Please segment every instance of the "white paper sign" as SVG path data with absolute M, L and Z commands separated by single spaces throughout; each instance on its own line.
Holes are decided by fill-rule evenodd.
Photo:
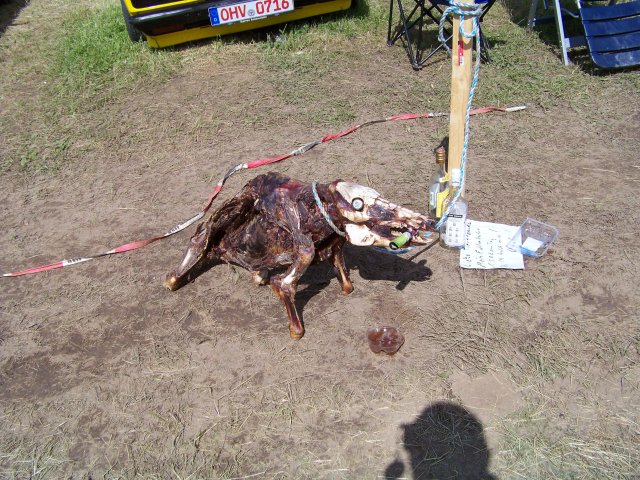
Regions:
M 523 256 L 519 251 L 515 252 L 508 250 L 506 246 L 518 230 L 520 226 L 515 226 L 468 220 L 466 242 L 465 248 L 460 251 L 460 264 L 461 268 L 486 269 L 524 269 L 524 261 Z

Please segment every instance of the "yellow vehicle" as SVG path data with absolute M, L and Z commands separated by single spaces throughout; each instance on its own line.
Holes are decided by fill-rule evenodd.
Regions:
M 123 14 L 129 36 L 134 41 L 146 40 L 150 46 L 160 48 L 196 40 L 250 30 L 347 9 L 351 6 L 352 0 L 220 0 L 216 1 L 196 0 L 121 0 Z

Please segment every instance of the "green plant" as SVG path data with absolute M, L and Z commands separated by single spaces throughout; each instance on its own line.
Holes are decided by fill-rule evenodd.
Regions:
M 52 79 L 55 98 L 69 110 L 73 111 L 97 108 L 116 97 L 130 91 L 137 85 L 143 82 L 151 82 L 156 84 L 169 76 L 179 66 L 180 56 L 171 50 L 153 50 L 142 44 L 132 43 L 128 37 L 120 9 L 117 4 L 99 9 L 80 7 L 71 11 L 63 21 L 51 53 L 52 63 L 49 72 Z

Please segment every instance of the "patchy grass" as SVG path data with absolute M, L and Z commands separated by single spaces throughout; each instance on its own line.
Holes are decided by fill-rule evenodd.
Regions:
M 144 43 L 132 43 L 127 35 L 119 5 L 112 2 L 101 2 L 96 5 L 82 3 L 62 8 L 51 7 L 49 21 L 40 26 L 40 36 L 30 30 L 18 31 L 12 41 L 21 47 L 12 49 L 12 55 L 6 55 L 8 47 L 5 43 L 0 48 L 1 60 L 4 67 L 15 72 L 15 76 L 7 76 L 0 79 L 0 86 L 7 92 L 11 91 L 30 90 L 28 97 L 17 95 L 14 103 L 8 102 L 0 122 L 0 129 L 10 131 L 14 139 L 11 143 L 15 147 L 3 155 L 0 168 L 3 172 L 15 167 L 24 174 L 56 174 L 65 166 L 79 126 L 74 124 L 74 116 L 96 110 L 130 94 L 142 86 L 156 87 L 176 72 L 183 59 L 177 51 L 149 49 Z M 33 120 L 28 129 L 11 126 L 12 120 L 27 110 Z M 46 35 L 46 43 L 40 39 Z
M 102 8 L 94 9 L 82 7 L 72 10 L 62 22 L 51 51 L 52 62 L 49 70 L 53 85 L 54 98 L 72 112 L 97 108 L 116 98 L 127 94 L 143 83 L 157 85 L 174 73 L 180 65 L 180 55 L 174 51 L 151 49 L 142 43 L 133 43 L 128 38 L 119 5 L 111 5 Z
M 640 468 L 640 448 L 637 444 L 621 442 L 616 436 L 601 431 L 579 432 L 570 427 L 559 436 L 555 429 L 548 428 L 548 414 L 542 410 L 529 408 L 512 417 L 502 425 L 500 430 L 503 435 L 502 447 L 496 454 L 499 467 L 496 472 L 499 478 L 546 479 L 550 478 L 559 479 L 608 480 L 634 478 Z
M 21 147 L 17 150 L 16 155 L 20 172 L 27 174 L 55 174 L 64 166 L 67 156 L 68 149 L 70 145 L 70 139 L 66 138 L 58 139 L 44 143 L 41 138 L 35 136 L 25 140 Z M 4 168 L 8 168 L 8 161 Z
M 376 3 L 371 4 L 363 0 L 358 2 L 350 11 L 281 28 L 278 34 L 267 37 L 274 40 L 258 44 L 263 66 L 269 74 L 277 94 L 293 105 L 310 107 L 306 112 L 309 121 L 321 125 L 345 125 L 356 117 L 348 97 L 340 95 L 340 89 L 336 85 L 340 80 L 335 76 L 334 72 L 350 62 L 360 61 L 347 44 L 357 38 L 363 38 L 373 35 L 382 36 L 386 19 L 384 6 Z

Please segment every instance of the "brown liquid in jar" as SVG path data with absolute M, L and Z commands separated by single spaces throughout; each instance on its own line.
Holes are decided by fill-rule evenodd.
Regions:
M 372 328 L 367 333 L 370 349 L 375 353 L 384 353 L 388 355 L 392 355 L 396 353 L 404 343 L 404 337 L 395 327 L 389 326 L 382 326 L 380 327 Z

